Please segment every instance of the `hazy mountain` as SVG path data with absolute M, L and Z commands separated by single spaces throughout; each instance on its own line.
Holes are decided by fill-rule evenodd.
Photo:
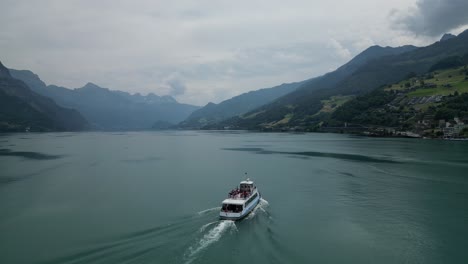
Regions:
M 307 82 L 293 92 L 282 97 L 271 103 L 254 110 L 239 118 L 234 118 L 223 123 L 218 126 L 230 126 L 241 128 L 262 129 L 266 127 L 298 126 L 306 126 L 318 120 L 316 114 L 323 106 L 322 101 L 337 95 L 360 95 L 384 85 L 398 82 L 410 74 L 419 74 L 428 72 L 431 66 L 445 58 L 453 56 L 462 56 L 468 52 L 468 30 L 456 37 L 440 42 L 419 49 L 412 46 L 396 48 L 384 48 L 375 46 L 368 49 L 340 68 L 319 78 Z
M 197 129 L 226 119 L 234 116 L 238 116 L 272 101 L 286 94 L 291 92 L 305 82 L 297 82 L 295 83 L 282 84 L 271 88 L 266 88 L 248 92 L 224 101 L 218 104 L 210 103 L 204 107 L 195 111 L 185 120 L 179 124 L 179 127 Z
M 210 128 L 212 125 L 217 128 L 217 123 L 223 120 L 233 117 L 248 113 L 250 111 L 267 104 L 283 96 L 291 93 L 297 89 L 298 90 L 305 86 L 310 87 L 311 92 L 316 87 L 332 86 L 345 77 L 350 75 L 360 66 L 373 59 L 388 55 L 399 54 L 417 48 L 413 46 L 405 46 L 396 48 L 373 46 L 368 49 L 357 56 L 355 58 L 332 73 L 316 78 L 294 83 L 284 84 L 271 88 L 267 88 L 243 94 L 217 104 L 209 103 L 204 107 L 194 112 L 184 121 L 178 125 L 184 128 Z M 298 93 L 301 97 L 303 93 Z
M 28 83 L 34 91 L 43 95 L 51 98 L 60 105 L 76 109 L 90 122 L 95 129 L 110 130 L 132 130 L 151 129 L 156 122 L 165 122 L 175 124 L 183 120 L 199 107 L 185 104 L 180 104 L 173 98 L 169 96 L 158 96 L 152 93 L 145 96 L 138 94 L 130 94 L 126 92 L 116 91 L 101 87 L 92 83 L 88 83 L 83 87 L 74 89 L 70 89 L 53 85 L 46 86 L 35 74 L 29 71 L 25 71 L 11 70 L 12 76 Z
M 15 79 L 11 76 L 8 69 L 3 66 L 0 61 L 0 131 L 73 131 L 86 129 L 88 125 L 85 119 L 75 110 L 64 108 L 59 106 L 51 99 L 33 92 L 23 81 Z
M 350 61 L 336 70 L 319 77 L 311 79 L 303 83 L 294 91 L 281 97 L 274 101 L 259 108 L 245 114 L 243 117 L 227 121 L 220 126 L 230 126 L 246 128 L 251 128 L 256 127 L 262 123 L 276 122 L 284 119 L 290 112 L 298 102 L 304 107 L 300 110 L 304 113 L 312 111 L 316 111 L 316 103 L 309 104 L 308 99 L 316 94 L 316 90 L 324 90 L 331 89 L 343 80 L 351 76 L 362 66 L 369 62 L 382 57 L 408 52 L 418 48 L 413 46 L 408 45 L 395 48 L 387 47 L 373 46 L 362 52 Z
M 449 33 L 445 33 L 447 34 L 444 34 L 440 40 L 440 42 L 448 40 L 457 37 L 454 35 Z

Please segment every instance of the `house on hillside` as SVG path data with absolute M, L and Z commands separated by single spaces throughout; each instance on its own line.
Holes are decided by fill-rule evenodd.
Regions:
M 443 127 L 443 132 L 445 140 L 446 139 L 453 138 L 454 136 L 454 128 L 452 127 L 445 127 L 444 129 Z
M 425 83 L 424 86 L 424 88 L 437 88 L 437 84 L 433 83 Z
M 440 128 L 444 128 L 446 123 L 445 119 L 440 119 L 438 125 L 439 123 L 438 127 Z
M 455 138 L 459 138 L 462 133 L 464 129 L 468 128 L 468 125 L 465 125 L 465 123 L 463 121 L 456 117 L 455 119 L 454 117 L 454 122 L 446 122 L 446 125 L 444 129 L 443 127 L 444 138 L 447 139 Z
M 434 117 L 436 116 L 432 115 L 424 115 L 424 117 L 422 119 L 419 123 L 424 125 L 426 126 L 430 126 L 434 125 Z
M 463 123 L 468 124 L 468 116 L 465 116 L 461 118 L 462 122 L 465 122 Z

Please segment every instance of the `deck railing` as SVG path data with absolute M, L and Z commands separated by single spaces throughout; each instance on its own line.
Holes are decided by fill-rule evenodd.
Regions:
M 246 196 L 243 196 L 243 193 L 238 193 L 234 195 L 228 194 L 228 198 L 238 200 L 245 200 L 249 198 L 253 195 L 254 191 L 250 191 L 252 192 L 248 192 Z

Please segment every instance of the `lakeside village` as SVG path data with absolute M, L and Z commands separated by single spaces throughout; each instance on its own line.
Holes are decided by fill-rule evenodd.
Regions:
M 429 116 L 428 117 L 418 122 L 415 130 L 402 130 L 401 128 L 393 127 L 371 126 L 367 126 L 356 124 L 345 123 L 343 127 L 322 127 L 316 130 L 308 130 L 301 126 L 289 127 L 284 127 L 276 129 L 264 129 L 261 131 L 278 132 L 313 132 L 336 133 L 341 133 L 354 134 L 372 137 L 395 137 L 418 138 L 426 138 L 450 140 L 468 140 L 466 136 L 468 129 L 468 116 L 462 119 L 458 118 L 454 118 L 453 120 L 446 120 L 442 119 L 436 122 Z
M 418 97 L 407 97 L 408 92 L 414 91 L 414 89 L 409 89 L 406 91 L 389 91 L 396 94 L 395 98 L 384 106 L 374 110 L 381 115 L 388 116 L 392 116 L 399 120 L 399 125 L 393 127 L 381 125 L 360 124 L 344 122 L 342 126 L 321 126 L 311 129 L 305 126 L 285 126 L 278 128 L 264 128 L 263 131 L 292 132 L 318 132 L 355 134 L 373 137 L 393 137 L 424 138 L 453 140 L 468 140 L 468 115 L 451 119 L 437 119 L 437 113 L 427 110 L 429 105 L 440 104 L 458 96 L 458 92 L 453 95 L 434 95 Z
M 465 136 L 465 133 L 468 129 L 468 117 L 466 117 L 462 120 L 459 118 L 455 118 L 452 120 L 445 120 L 443 119 L 439 120 L 437 124 L 430 116 L 424 119 L 417 122 L 415 130 L 411 131 L 401 131 L 396 128 L 392 128 L 376 127 L 372 128 L 368 127 L 366 131 L 362 132 L 363 135 L 381 137 L 388 136 L 402 137 L 415 138 L 439 138 L 447 140 L 468 140 Z M 426 131 L 431 129 L 430 136 Z
M 429 117 L 418 122 L 415 130 L 402 130 L 401 128 L 376 126 L 365 126 L 345 123 L 344 127 L 323 127 L 315 132 L 342 133 L 356 134 L 360 135 L 374 137 L 396 137 L 419 138 L 436 138 L 448 140 L 468 140 L 466 133 L 468 130 L 468 116 L 462 120 L 458 118 L 454 118 L 453 120 L 439 120 L 437 124 Z M 305 131 L 300 127 L 296 127 L 292 128 L 284 129 L 281 131 L 298 132 Z M 424 132 L 429 130 L 432 132 Z
M 394 100 L 383 107 L 375 110 L 385 115 L 396 115 L 400 122 L 399 126 L 392 127 L 379 125 L 357 124 L 345 122 L 342 127 L 320 127 L 317 132 L 347 133 L 375 137 L 396 137 L 419 138 L 425 138 L 451 140 L 468 140 L 468 115 L 461 117 L 455 117 L 452 119 L 437 119 L 437 115 L 432 111 L 428 111 L 425 106 L 442 103 L 452 96 L 436 95 L 417 97 L 408 97 L 406 93 L 414 90 L 409 88 L 407 92 L 399 92 Z M 302 127 L 289 128 L 289 131 L 304 131 Z M 406 110 L 401 111 L 402 104 Z M 412 120 L 409 125 L 405 122 Z
M 304 126 L 286 127 L 281 128 L 282 131 L 309 131 L 358 134 L 367 136 L 382 137 L 395 137 L 428 138 L 452 140 L 468 140 L 468 115 L 466 111 L 466 102 L 468 98 L 468 71 L 465 66 L 440 72 L 434 72 L 421 76 L 415 76 L 411 78 L 384 88 L 383 92 L 362 97 L 358 100 L 371 104 L 378 96 L 390 98 L 386 103 L 368 108 L 355 110 L 356 115 L 373 116 L 373 119 L 360 119 L 364 122 L 344 122 L 339 126 L 320 125 L 311 131 Z
M 404 93 L 398 93 L 397 97 L 390 103 L 386 105 L 386 109 L 395 109 L 402 105 L 410 106 L 408 111 L 405 114 L 408 119 L 420 119 L 413 123 L 411 128 L 406 130 L 401 127 L 363 126 L 360 127 L 364 130 L 357 132 L 367 136 L 385 137 L 387 136 L 392 137 L 426 138 L 435 138 L 449 140 L 468 140 L 468 116 L 459 117 L 455 117 L 452 119 L 436 119 L 436 114 L 426 111 L 423 115 L 420 106 L 441 103 L 449 96 L 437 95 L 408 98 Z M 426 88 L 433 88 L 430 83 Z M 400 117 L 401 122 L 406 118 Z M 447 84 L 446 88 L 451 88 Z M 383 109 L 379 109 L 380 111 L 384 111 Z M 408 89 L 411 91 L 414 89 Z
M 354 134 L 373 137 L 393 137 L 424 138 L 454 140 L 468 140 L 468 115 L 451 119 L 437 119 L 438 116 L 436 110 L 428 110 L 430 105 L 439 105 L 459 96 L 457 92 L 452 95 L 434 95 L 418 97 L 409 97 L 407 93 L 415 90 L 409 89 L 405 91 L 387 91 L 396 95 L 392 101 L 377 109 L 372 110 L 382 116 L 392 117 L 398 120 L 399 125 L 395 126 L 373 125 L 369 124 L 345 122 L 340 126 L 325 126 L 321 125 L 313 127 L 305 125 L 274 127 L 263 127 L 261 130 L 265 132 L 312 132 L 341 133 Z M 231 126 L 226 129 L 232 129 Z

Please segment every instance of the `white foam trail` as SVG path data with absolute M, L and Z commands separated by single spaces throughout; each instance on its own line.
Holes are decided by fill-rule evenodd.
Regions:
M 195 259 L 196 255 L 209 246 L 214 243 L 218 241 L 225 232 L 230 229 L 237 230 L 237 228 L 234 221 L 228 220 L 223 220 L 207 233 L 198 241 L 194 247 L 189 247 L 187 256 L 188 258 L 187 264 L 191 263 Z M 204 226 L 208 226 L 208 224 Z
M 261 198 L 259 203 L 253 210 L 246 218 L 247 219 L 251 219 L 255 216 L 257 211 L 259 210 L 263 212 L 263 213 L 267 213 L 266 212 L 265 208 L 269 206 L 269 205 L 268 201 L 262 198 Z
M 203 233 L 206 228 L 211 225 L 218 222 L 219 221 L 214 221 L 216 222 L 211 222 L 206 224 L 202 226 L 199 230 L 200 233 Z
M 218 211 L 222 208 L 220 207 L 213 207 L 215 208 L 211 208 L 204 210 L 200 211 L 196 214 L 200 215 L 205 214 L 212 211 Z

